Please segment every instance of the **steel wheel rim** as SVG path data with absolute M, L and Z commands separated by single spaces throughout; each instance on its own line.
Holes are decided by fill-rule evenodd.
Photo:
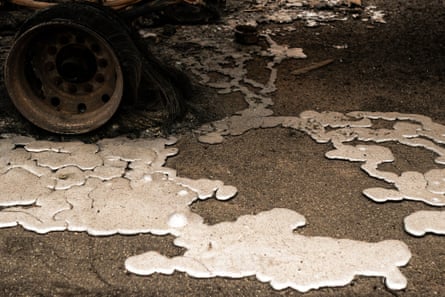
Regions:
M 5 83 L 12 101 L 21 114 L 35 125 L 52 132 L 67 134 L 73 134 L 84 133 L 98 128 L 110 119 L 119 107 L 123 92 L 123 75 L 119 60 L 108 42 L 100 35 L 87 27 L 67 21 L 60 20 L 52 22 L 42 23 L 27 30 L 18 37 L 12 47 L 5 64 Z

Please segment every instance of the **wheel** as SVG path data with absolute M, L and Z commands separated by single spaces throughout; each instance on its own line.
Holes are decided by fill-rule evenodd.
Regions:
M 71 3 L 55 6 L 38 12 L 25 23 L 18 34 L 5 63 L 5 84 L 12 101 L 21 114 L 36 126 L 52 132 L 64 134 L 80 134 L 96 129 L 109 120 L 117 110 L 121 103 L 125 87 L 128 93 L 134 94 L 139 83 L 140 75 L 140 63 L 138 53 L 124 24 L 112 13 L 101 7 L 93 5 Z

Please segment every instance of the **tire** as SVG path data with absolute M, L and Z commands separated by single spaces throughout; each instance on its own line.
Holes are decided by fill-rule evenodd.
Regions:
M 142 58 L 127 26 L 114 12 L 107 8 L 92 4 L 69 3 L 57 5 L 37 12 L 24 23 L 20 29 L 5 63 L 5 84 L 12 101 L 21 114 L 35 125 L 48 131 L 63 134 L 78 134 L 92 131 L 107 122 L 117 110 L 123 98 L 136 99 L 141 78 Z

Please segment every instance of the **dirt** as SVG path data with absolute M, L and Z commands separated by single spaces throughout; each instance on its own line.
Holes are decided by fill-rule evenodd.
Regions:
M 398 202 L 379 204 L 365 198 L 362 189 L 386 184 L 366 176 L 357 163 L 328 160 L 323 156 L 330 146 L 316 143 L 305 134 L 281 128 L 254 130 L 238 137 L 230 137 L 221 145 L 200 144 L 192 130 L 201 123 L 228 115 L 243 108 L 244 104 L 239 95 L 219 95 L 212 89 L 200 86 L 192 103 L 193 109 L 183 120 L 167 127 L 152 114 L 130 110 L 122 111 L 102 129 L 78 138 L 89 142 L 118 135 L 147 136 L 174 134 L 179 138 L 177 145 L 181 153 L 168 161 L 168 166 L 176 169 L 181 177 L 218 179 L 239 189 L 239 194 L 232 200 L 225 202 L 210 201 L 197 202 L 191 207 L 211 224 L 235 219 L 240 215 L 256 213 L 276 207 L 290 208 L 304 215 L 309 223 L 299 232 L 305 235 L 355 239 L 373 242 L 388 239 L 402 240 L 408 245 L 413 255 L 408 265 L 400 270 L 408 278 L 408 287 L 401 291 L 389 291 L 380 278 L 359 277 L 345 287 L 314 290 L 303 294 L 293 290 L 277 291 L 253 278 L 233 279 L 194 279 L 183 273 L 142 277 L 127 273 L 123 264 L 127 257 L 150 250 L 156 250 L 170 256 L 181 254 L 181 250 L 173 246 L 171 236 L 160 237 L 143 234 L 135 236 L 91 237 L 84 233 L 55 232 L 42 236 L 18 228 L 0 229 L 0 296 L 332 296 L 445 296 L 445 246 L 443 237 L 430 235 L 418 239 L 403 231 L 403 218 L 414 211 L 433 208 L 417 202 Z M 296 115 L 305 110 L 348 112 L 356 110 L 377 111 L 393 111 L 426 115 L 438 123 L 445 124 L 444 106 L 445 98 L 445 3 L 441 1 L 374 1 L 363 1 L 365 5 L 375 4 L 386 13 L 386 24 L 370 24 L 359 20 L 338 21 L 314 28 L 307 28 L 300 20 L 293 23 L 297 30 L 275 37 L 277 42 L 303 48 L 308 59 L 284 61 L 278 68 L 277 91 L 272 95 L 275 115 Z M 19 116 L 8 99 L 4 85 L 0 83 L 0 132 L 26 134 L 42 139 L 68 139 L 41 131 Z M 432 167 L 432 156 L 420 149 L 399 147 L 396 153 L 395 172 Z M 298 76 L 291 74 L 293 70 L 327 59 L 335 59 L 334 63 Z M 249 75 L 260 80 L 264 72 L 262 63 L 250 63 Z M 11 28 L 0 34 L 0 53 L 11 39 Z M 199 55 L 201 49 L 195 48 L 190 54 Z M 338 49 L 333 46 L 345 44 L 348 48 Z M 271 28 L 282 25 L 268 24 Z M 177 26 L 178 35 L 182 26 Z

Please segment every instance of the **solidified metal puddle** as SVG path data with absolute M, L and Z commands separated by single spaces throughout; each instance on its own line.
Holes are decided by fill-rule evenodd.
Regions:
M 175 171 L 164 166 L 166 158 L 176 154 L 177 150 L 169 146 L 175 143 L 175 139 L 133 140 L 124 138 L 106 139 L 95 144 L 42 142 L 27 138 L 9 136 L 1 140 L 0 183 L 14 188 L 5 187 L 0 196 L 0 228 L 21 225 L 26 229 L 39 233 L 64 230 L 83 231 L 99 236 L 117 234 L 153 233 L 158 235 L 171 234 L 177 237 L 174 244 L 187 249 L 183 256 L 168 258 L 154 251 L 129 258 L 126 262 L 126 268 L 133 273 L 144 275 L 182 271 L 196 277 L 238 277 L 253 276 L 277 289 L 291 288 L 302 291 L 328 286 L 344 286 L 357 275 L 384 277 L 387 287 L 394 290 L 406 288 L 407 281 L 398 268 L 407 264 L 411 256 L 408 247 L 401 241 L 386 241 L 371 243 L 325 237 L 312 237 L 295 234 L 293 230 L 306 224 L 304 217 L 290 209 L 274 209 L 254 215 L 240 216 L 236 222 L 225 222 L 210 226 L 203 223 L 203 218 L 191 211 L 189 206 L 198 199 L 216 198 L 221 200 L 230 199 L 236 194 L 236 189 L 221 182 L 203 179 L 195 180 L 177 176 Z M 437 154 L 436 162 L 443 165 L 445 153 L 441 147 L 444 142 L 445 126 L 434 123 L 428 117 L 395 113 L 357 112 L 349 113 L 305 111 L 298 117 L 275 117 L 268 114 L 267 109 L 257 109 L 258 113 L 240 113 L 240 118 L 247 116 L 256 118 L 252 125 L 264 128 L 280 126 L 303 131 L 320 143 L 332 142 L 334 149 L 326 153 L 327 158 L 363 162 L 361 168 L 371 176 L 393 185 L 394 189 L 367 188 L 363 194 L 378 202 L 403 199 L 419 200 L 434 206 L 444 206 L 445 180 L 444 170 L 434 169 L 425 173 L 405 172 L 400 175 L 380 170 L 378 165 L 395 160 L 390 150 L 377 144 L 392 141 L 411 146 L 420 146 Z M 417 236 L 429 232 L 443 234 L 443 212 L 431 213 L 419 212 L 408 217 L 405 222 L 407 231 Z M 381 119 L 394 122 L 393 128 L 372 128 L 372 119 Z M 347 144 L 355 140 L 374 144 Z
M 171 274 L 175 271 L 185 272 L 191 276 L 200 278 L 221 277 L 238 278 L 252 276 L 263 282 L 269 282 L 274 289 L 281 290 L 289 287 L 302 292 L 328 286 L 342 286 L 351 282 L 356 275 L 375 276 L 384 276 L 387 287 L 396 290 L 406 288 L 407 281 L 398 268 L 407 264 L 411 256 L 408 247 L 402 242 L 389 240 L 376 243 L 369 243 L 343 239 L 304 236 L 293 233 L 294 229 L 304 225 L 305 221 L 303 216 L 291 210 L 277 208 L 254 215 L 240 216 L 235 222 L 225 222 L 210 226 L 198 221 L 181 229 L 174 244 L 187 249 L 184 255 L 172 258 L 166 257 L 154 251 L 128 258 L 125 264 L 127 269 L 135 274 L 146 275 L 156 273 Z
M 394 141 L 407 146 L 424 148 L 437 154 L 436 163 L 445 165 L 444 126 L 436 123 L 426 116 L 411 114 L 367 112 L 354 112 L 346 114 L 335 112 L 320 113 L 313 111 L 303 112 L 299 117 L 289 116 L 273 116 L 273 111 L 269 108 L 274 104 L 270 94 L 276 90 L 276 82 L 278 75 L 277 66 L 288 59 L 302 59 L 307 57 L 300 48 L 290 48 L 286 45 L 279 45 L 272 39 L 284 30 L 295 30 L 292 24 L 259 32 L 269 47 L 265 49 L 258 46 L 249 46 L 242 51 L 233 45 L 230 35 L 237 24 L 242 22 L 254 24 L 264 22 L 284 23 L 299 19 L 309 23 L 317 22 L 322 25 L 324 21 L 342 20 L 351 16 L 340 17 L 334 12 L 314 9 L 318 1 L 311 2 L 313 7 L 304 1 L 256 1 L 250 13 L 230 16 L 226 24 L 217 27 L 218 36 L 223 38 L 216 38 L 204 27 L 200 38 L 193 38 L 197 31 L 184 28 L 183 34 L 202 48 L 203 55 L 191 56 L 175 50 L 172 56 L 181 57 L 181 63 L 195 75 L 200 83 L 218 90 L 224 94 L 238 92 L 243 94 L 248 108 L 220 120 L 206 124 L 195 131 L 199 136 L 198 140 L 203 143 L 216 144 L 224 142 L 225 137 L 238 136 L 252 129 L 282 127 L 299 130 L 307 133 L 316 141 L 322 143 L 331 142 L 336 149 L 326 154 L 327 158 L 363 162 L 361 168 L 373 177 L 387 182 L 393 188 L 370 188 L 363 191 L 364 195 L 377 202 L 408 200 L 422 201 L 430 206 L 445 206 L 445 168 L 441 170 L 433 169 L 427 172 L 404 172 L 400 175 L 378 169 L 379 164 L 390 162 L 395 160 L 390 150 L 377 144 Z M 247 63 L 257 57 L 268 57 L 272 60 L 266 65 L 269 75 L 267 82 L 263 83 L 247 77 Z M 373 23 L 385 23 L 383 11 L 378 11 L 375 6 L 367 6 L 362 16 L 362 21 Z M 378 129 L 372 127 L 372 120 L 383 119 L 394 123 L 392 129 Z M 437 234 L 443 234 L 443 229 L 441 221 L 428 220 L 426 230 L 433 230 Z M 319 3 L 333 8 L 349 1 L 324 1 Z M 222 79 L 213 80 L 208 76 L 209 72 L 219 73 Z M 370 143 L 361 145 L 347 144 L 354 140 Z M 172 42 L 181 42 L 173 38 Z M 404 228 L 409 232 L 409 227 Z
M 270 94 L 276 90 L 275 82 L 278 76 L 277 66 L 287 59 L 299 59 L 307 57 L 301 49 L 277 44 L 273 39 L 274 32 L 261 32 L 268 45 L 267 50 L 253 45 L 243 52 L 235 47 L 228 36 L 238 21 L 234 20 L 219 28 L 225 38 L 193 38 L 197 31 L 184 28 L 191 41 L 202 47 L 202 55 L 191 56 L 177 51 L 171 56 L 181 57 L 181 63 L 191 71 L 202 84 L 217 89 L 219 93 L 227 94 L 237 92 L 242 93 L 249 108 L 217 121 L 204 125 L 195 131 L 199 136 L 198 140 L 204 143 L 215 144 L 224 142 L 225 137 L 238 136 L 252 129 L 281 127 L 303 131 L 320 143 L 331 142 L 336 149 L 326 154 L 327 158 L 363 162 L 362 169 L 371 176 L 387 182 L 394 189 L 372 188 L 363 191 L 369 199 L 379 202 L 390 200 L 416 200 L 435 206 L 444 206 L 445 202 L 441 186 L 442 171 L 420 172 L 406 172 L 400 175 L 380 170 L 377 165 L 394 160 L 392 152 L 378 143 L 396 141 L 404 145 L 424 148 L 438 154 L 437 163 L 445 165 L 444 144 L 445 127 L 432 122 L 428 117 L 395 113 L 377 113 L 363 112 L 349 113 L 305 111 L 299 116 L 273 116 L 273 111 L 269 108 L 273 103 Z M 248 276 L 256 276 L 261 282 L 269 282 L 274 289 L 291 288 L 302 291 L 328 286 L 339 286 L 348 284 L 355 275 L 378 276 L 385 277 L 387 287 L 395 290 L 405 288 L 408 283 L 398 268 L 407 264 L 411 255 L 405 244 L 399 241 L 386 241 L 370 243 L 341 239 L 302 236 L 291 232 L 294 229 L 305 224 L 304 218 L 293 210 L 274 209 L 254 216 L 242 216 L 235 222 L 226 222 L 211 226 L 206 225 L 198 220 L 186 225 L 180 215 L 172 217 L 170 223 L 177 228 L 175 244 L 187 250 L 183 256 L 168 258 L 153 250 L 128 259 L 125 264 L 129 271 L 142 275 L 157 273 L 171 274 L 175 271 L 182 271 L 192 276 L 205 278 L 218 276 L 238 278 Z M 257 57 L 267 57 L 272 60 L 266 66 L 270 76 L 264 84 L 247 77 L 247 63 Z M 423 230 L 440 234 L 444 224 L 423 216 Z M 372 128 L 372 119 L 383 119 L 395 122 L 392 129 Z M 209 77 L 208 72 L 220 73 L 221 79 L 214 80 Z M 289 12 L 280 6 L 278 16 L 289 16 Z M 355 140 L 371 143 L 359 145 L 349 144 Z M 406 230 L 411 230 L 407 223 Z
M 423 236 L 427 233 L 432 233 L 440 235 L 445 235 L 445 211 L 418 211 L 406 217 L 404 221 L 405 225 L 405 230 L 409 233 L 415 236 Z
M 433 169 L 427 172 L 403 172 L 400 176 L 391 172 L 387 172 L 377 169 L 380 164 L 395 161 L 390 150 L 377 144 L 387 142 L 397 142 L 403 145 L 423 148 L 437 154 L 436 163 L 445 165 L 445 137 L 445 127 L 434 122 L 426 116 L 391 112 L 382 113 L 376 112 L 353 112 L 349 113 L 304 111 L 299 117 L 291 116 L 274 116 L 270 106 L 274 104 L 269 94 L 276 90 L 275 83 L 278 75 L 277 66 L 287 59 L 298 59 L 306 57 L 301 49 L 295 48 L 290 51 L 286 45 L 277 45 L 270 36 L 275 32 L 267 32 L 262 35 L 270 46 L 265 52 L 256 47 L 250 47 L 248 52 L 240 52 L 230 43 L 215 43 L 210 40 L 196 42 L 211 49 L 212 54 L 202 55 L 212 60 L 203 60 L 199 57 L 183 57 L 182 61 L 198 78 L 202 84 L 218 89 L 222 93 L 240 92 L 244 95 L 248 108 L 220 120 L 206 124 L 194 131 L 200 135 L 198 139 L 202 143 L 215 144 L 224 142 L 225 137 L 238 136 L 252 129 L 281 127 L 299 130 L 308 134 L 316 141 L 322 143 L 331 142 L 336 149 L 325 154 L 327 158 L 345 160 L 364 163 L 360 167 L 372 177 L 385 181 L 394 188 L 370 188 L 363 191 L 364 195 L 377 202 L 408 200 L 421 201 L 432 206 L 445 206 L 445 169 L 441 170 Z M 274 58 L 266 67 L 270 72 L 268 81 L 265 85 L 252 79 L 247 79 L 247 62 L 256 56 L 266 56 Z M 431 220 L 427 219 L 425 230 L 438 234 L 443 234 L 443 222 Z M 372 120 L 379 119 L 394 122 L 391 129 L 372 128 Z M 206 74 L 209 70 L 218 73 L 225 77 L 220 81 L 211 81 Z M 369 144 L 355 145 L 347 143 L 354 141 L 369 142 Z M 231 60 L 235 61 L 234 68 L 223 67 Z M 254 86 L 257 90 L 253 91 L 246 86 Z M 411 229 L 406 226 L 407 233 Z M 182 53 L 175 53 L 180 57 Z
M 177 154 L 177 150 L 168 146 L 175 143 L 175 139 L 133 140 L 122 138 L 102 140 L 96 144 L 72 143 L 57 143 L 18 138 L 13 136 L 0 140 L 1 155 L 0 160 L 0 182 L 2 189 L 0 196 L 0 206 L 5 207 L 0 212 L 0 228 L 21 225 L 26 229 L 39 233 L 67 230 L 72 231 L 86 231 L 92 235 L 100 236 L 116 234 L 150 233 L 159 235 L 176 233 L 176 224 L 170 224 L 171 217 L 182 217 L 181 227 L 201 218 L 189 210 L 189 205 L 198 199 L 208 199 L 214 197 L 221 200 L 229 199 L 236 194 L 237 189 L 222 182 L 204 179 L 194 180 L 178 177 L 174 170 L 163 166 L 167 157 Z
M 445 165 L 445 126 L 435 123 L 428 117 L 420 115 L 391 112 L 384 113 L 359 111 L 350 113 L 305 111 L 298 117 L 262 116 L 267 109 L 261 109 L 259 114 L 245 112 L 228 119 L 224 119 L 226 130 L 213 130 L 210 143 L 215 143 L 217 138 L 224 142 L 224 135 L 237 135 L 249 130 L 259 128 L 284 127 L 304 132 L 319 143 L 331 143 L 335 149 L 326 153 L 326 157 L 330 159 L 340 159 L 355 162 L 362 162 L 361 168 L 372 177 L 387 182 L 393 188 L 370 188 L 363 191 L 364 195 L 370 199 L 377 202 L 408 200 L 420 201 L 432 206 L 445 207 L 445 169 L 432 169 L 426 172 L 406 171 L 399 175 L 395 173 L 381 170 L 377 167 L 381 164 L 395 161 L 390 149 L 377 144 L 388 142 L 393 142 L 412 147 L 420 147 L 436 154 L 435 163 Z M 410 216 L 405 222 L 405 230 L 414 235 L 422 235 L 426 232 L 438 234 L 445 234 L 444 211 L 432 212 L 430 217 L 424 213 Z M 380 119 L 393 122 L 393 129 L 383 128 L 372 128 L 372 120 Z M 347 143 L 358 141 L 371 144 L 352 145 Z M 200 141 L 205 142 L 206 138 L 201 136 Z
M 291 209 L 273 209 L 256 215 L 242 216 L 235 222 L 225 222 L 211 226 L 204 224 L 201 217 L 191 211 L 189 206 L 198 199 L 216 198 L 222 200 L 229 199 L 236 194 L 236 189 L 221 182 L 203 179 L 195 180 L 177 176 L 174 170 L 164 166 L 166 158 L 176 154 L 177 150 L 169 146 L 175 143 L 175 139 L 133 140 L 122 138 L 102 140 L 96 144 L 43 142 L 21 137 L 10 136 L 0 140 L 0 183 L 4 186 L 0 198 L 0 227 L 20 226 L 38 233 L 67 230 L 82 231 L 99 236 L 117 234 L 153 233 L 158 235 L 171 234 L 177 237 L 174 243 L 187 250 L 183 256 L 169 258 L 153 251 L 129 258 L 126 262 L 126 268 L 133 273 L 144 275 L 182 271 L 192 276 L 205 278 L 221 276 L 236 278 L 255 275 L 260 281 L 269 282 L 274 289 L 291 288 L 302 291 L 328 286 L 346 285 L 357 275 L 384 277 L 388 288 L 396 290 L 406 288 L 407 281 L 398 268 L 407 264 L 411 256 L 408 247 L 401 241 L 386 241 L 371 243 L 325 237 L 312 237 L 295 234 L 292 230 L 305 224 L 305 218 Z M 265 108 L 239 114 L 242 131 L 246 131 L 246 123 L 265 128 L 281 126 L 305 132 L 319 143 L 331 142 L 335 148 L 325 154 L 328 158 L 362 162 L 361 168 L 371 176 L 393 185 L 393 189 L 373 188 L 364 190 L 364 194 L 373 201 L 402 200 L 417 200 L 435 206 L 445 206 L 445 170 L 435 169 L 425 172 L 404 172 L 400 175 L 380 170 L 379 164 L 393 161 L 394 157 L 389 149 L 377 144 L 391 141 L 410 146 L 422 147 L 437 154 L 436 163 L 444 164 L 445 127 L 424 116 L 394 113 L 357 112 L 349 113 L 305 111 L 298 117 L 273 117 Z M 427 232 L 444 234 L 444 211 L 431 213 L 419 212 L 405 218 L 406 230 L 417 237 Z M 394 123 L 392 128 L 373 128 L 371 120 L 383 119 Z M 243 117 L 253 117 L 255 121 L 242 121 Z M 355 140 L 368 144 L 347 144 Z M 236 122 L 232 121 L 232 129 L 237 130 Z

